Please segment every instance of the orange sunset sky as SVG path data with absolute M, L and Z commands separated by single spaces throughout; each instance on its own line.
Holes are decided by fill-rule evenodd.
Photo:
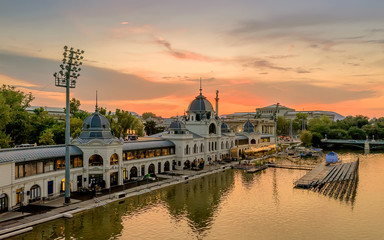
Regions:
M 66 1 L 21 1 L 3 0 L 0 4 L 0 83 L 13 85 L 26 92 L 32 92 L 35 98 L 31 105 L 38 106 L 65 107 L 65 88 L 55 87 L 53 73 L 58 71 L 64 45 L 84 50 L 84 65 L 76 88 L 72 89 L 71 96 L 79 99 L 82 104 L 81 108 L 90 111 L 94 109 L 96 89 L 99 96 L 99 105 L 113 111 L 118 108 L 139 113 L 150 111 L 165 117 L 182 114 L 199 91 L 199 78 L 203 78 L 203 94 L 214 104 L 215 91 L 220 90 L 220 114 L 255 111 L 255 109 L 276 103 L 299 110 L 325 110 L 338 112 L 344 116 L 362 114 L 371 117 L 384 117 L 384 13 L 384 1 L 326 0 L 322 1 L 302 0 L 289 1 L 283 0 L 259 1 L 200 0 L 188 1 L 175 0 L 107 1 L 98 0 Z

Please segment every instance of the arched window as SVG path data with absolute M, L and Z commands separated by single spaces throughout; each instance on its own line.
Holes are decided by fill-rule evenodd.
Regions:
M 252 139 L 251 142 L 251 144 L 256 144 L 256 140 L 254 139 Z
M 118 163 L 119 158 L 117 154 L 115 152 L 110 158 L 110 165 L 117 165 Z
M 135 166 L 131 168 L 130 171 L 130 179 L 131 179 L 138 176 L 138 172 L 137 167 L 135 167 Z
M 29 198 L 31 202 L 35 201 L 40 199 L 41 195 L 41 189 L 39 185 L 33 185 L 30 190 L 30 193 Z
M 154 164 L 150 164 L 148 168 L 148 174 L 155 174 L 155 165 Z
M 226 149 L 228 149 L 229 148 L 229 144 L 227 140 L 226 142 Z
M 169 161 L 166 161 L 164 164 L 164 171 L 170 171 L 170 165 Z
M 189 145 L 186 145 L 185 152 L 186 155 L 190 154 L 189 153 Z
M 221 149 L 224 149 L 224 142 L 221 142 Z
M 197 145 L 195 144 L 193 149 L 193 153 L 197 153 L 198 149 Z
M 89 159 L 89 166 L 103 166 L 103 159 L 100 155 L 96 154 L 92 155 Z
M 200 148 L 200 152 L 203 152 L 204 150 L 203 144 L 201 144 Z
M 209 127 L 209 134 L 216 134 L 216 127 L 214 123 L 211 123 Z

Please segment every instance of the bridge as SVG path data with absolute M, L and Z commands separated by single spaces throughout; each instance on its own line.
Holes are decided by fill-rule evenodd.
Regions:
M 371 149 L 384 148 L 384 141 L 378 140 L 379 141 L 373 140 L 354 140 L 336 139 L 322 139 L 321 142 L 322 144 L 327 145 L 344 145 L 358 147 L 368 151 Z

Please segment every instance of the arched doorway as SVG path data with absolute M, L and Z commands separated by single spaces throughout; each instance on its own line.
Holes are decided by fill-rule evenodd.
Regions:
M 4 193 L 0 195 L 0 213 L 5 212 L 9 211 L 8 210 L 8 198 L 7 194 Z
M 119 158 L 118 154 L 114 153 L 110 158 L 110 165 L 117 165 L 119 160 Z
M 33 185 L 30 190 L 29 194 L 29 198 L 30 202 L 33 202 L 39 200 L 41 197 L 41 189 L 39 185 Z
M 148 174 L 155 174 L 155 165 L 154 164 L 150 164 L 148 168 Z
M 164 165 L 164 171 L 170 171 L 170 165 L 169 161 L 166 161 Z
M 189 160 L 186 160 L 184 163 L 184 169 L 190 169 L 191 168 L 191 164 Z
M 96 154 L 92 155 L 89 159 L 89 166 L 103 166 L 103 159 L 100 155 Z
M 252 139 L 251 142 L 251 144 L 256 144 L 256 140 L 254 139 Z
M 136 168 L 135 166 L 131 168 L 130 171 L 130 179 L 131 179 L 138 176 L 138 171 L 137 166 Z
M 161 162 L 158 162 L 158 174 L 162 173 L 161 172 Z

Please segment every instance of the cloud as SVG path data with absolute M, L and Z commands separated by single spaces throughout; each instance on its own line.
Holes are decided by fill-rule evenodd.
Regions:
M 272 100 L 272 102 L 280 101 L 280 102 L 288 104 L 312 103 L 319 103 L 328 104 L 352 100 L 356 100 L 370 98 L 376 96 L 377 92 L 371 89 L 362 89 L 361 87 L 354 85 L 348 88 L 339 86 L 331 87 L 314 84 L 315 80 L 307 79 L 307 81 L 301 81 L 267 82 L 257 82 L 245 84 L 236 87 L 237 91 L 244 92 L 250 92 L 263 98 Z
M 211 57 L 197 53 L 185 50 L 178 50 L 173 48 L 170 42 L 158 36 L 155 40 L 156 43 L 166 48 L 167 50 L 167 54 L 168 54 L 176 58 L 181 59 L 198 61 L 211 62 L 223 62 L 224 60 L 222 59 Z
M 239 59 L 240 62 L 242 62 L 242 66 L 244 67 L 262 69 L 260 70 L 267 69 L 282 71 L 292 71 L 301 74 L 307 73 L 311 73 L 311 71 L 302 68 L 282 67 L 277 65 L 265 59 L 259 58 L 252 58 L 248 59 L 244 58 L 243 59 Z
M 158 98 L 175 94 L 180 96 L 189 92 L 184 87 L 186 83 L 178 82 L 167 83 L 163 82 L 152 82 L 133 74 L 125 74 L 113 70 L 95 67 L 84 64 L 80 73 L 81 75 L 78 80 L 76 88 L 71 91 L 78 98 L 85 99 L 94 99 L 95 91 L 98 90 L 101 96 L 105 93 L 109 100 L 137 100 Z M 50 92 L 61 92 L 65 89 L 55 87 L 54 82 L 53 73 L 59 70 L 59 61 L 52 60 L 34 57 L 24 56 L 11 53 L 0 52 L 0 73 L 14 79 L 19 79 L 27 83 L 23 86 L 29 89 Z

